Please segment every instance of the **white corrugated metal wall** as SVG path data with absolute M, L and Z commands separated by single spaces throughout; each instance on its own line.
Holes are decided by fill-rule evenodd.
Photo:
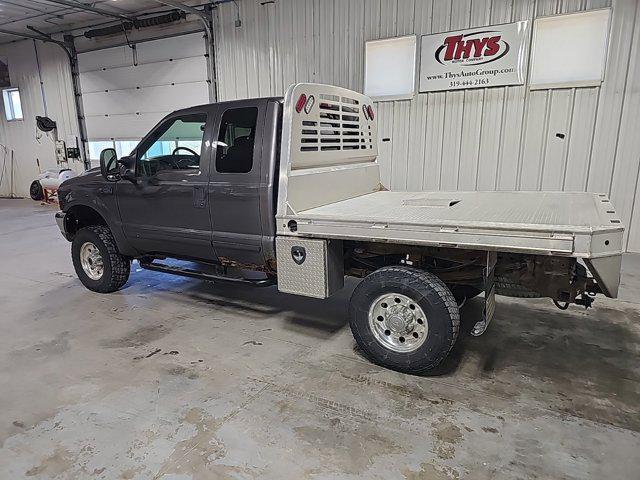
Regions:
M 56 45 L 25 40 L 1 46 L 0 54 L 8 58 L 12 85 L 19 88 L 24 119 L 19 121 L 7 121 L 3 106 L 0 115 L 0 196 L 8 196 L 11 192 L 11 174 L 12 156 L 14 173 L 13 194 L 29 197 L 29 186 L 41 171 L 58 167 L 55 158 L 55 137 L 53 132 L 43 133 L 36 128 L 36 116 L 47 115 L 56 121 L 58 138 L 67 142 L 67 146 L 75 146 L 78 130 L 68 58 L 61 48 Z M 80 160 L 71 160 L 68 167 L 80 172 L 85 168 Z M 38 72 L 37 58 L 40 65 L 40 76 Z
M 220 100 L 282 94 L 290 83 L 305 81 L 330 83 L 361 91 L 363 87 L 363 56 L 365 40 L 412 34 L 425 34 L 530 19 L 543 16 L 614 6 L 605 83 L 601 87 L 531 91 L 524 86 L 419 94 L 412 100 L 378 103 L 379 137 L 392 139 L 379 145 L 384 182 L 395 190 L 469 189 L 490 190 L 584 190 L 609 193 L 628 230 L 628 250 L 640 252 L 640 196 L 636 195 L 640 163 L 640 5 L 638 0 L 436 0 L 276 0 L 272 2 L 245 0 L 239 2 L 242 27 L 234 27 L 236 14 L 234 5 L 219 6 L 216 21 L 216 55 Z

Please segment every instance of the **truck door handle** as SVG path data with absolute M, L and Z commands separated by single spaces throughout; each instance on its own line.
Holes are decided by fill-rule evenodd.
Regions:
M 204 208 L 206 205 L 206 195 L 207 189 L 203 186 L 194 186 L 194 195 L 193 199 L 195 208 Z

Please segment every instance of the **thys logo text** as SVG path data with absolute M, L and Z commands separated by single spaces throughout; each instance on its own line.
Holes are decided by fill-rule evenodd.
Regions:
M 446 37 L 443 44 L 435 51 L 435 59 L 442 65 L 450 64 L 475 65 L 488 63 L 500 59 L 509 52 L 509 45 L 501 36 L 499 32 L 493 31 L 480 31 L 472 33 L 453 35 Z

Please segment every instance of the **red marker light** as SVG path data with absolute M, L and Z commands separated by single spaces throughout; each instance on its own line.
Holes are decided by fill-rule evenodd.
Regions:
M 301 112 L 305 105 L 307 100 L 307 96 L 303 93 L 299 97 L 296 103 L 295 108 L 296 112 L 299 113 Z
M 373 108 L 369 105 L 367 107 L 367 111 L 370 118 L 370 120 L 374 120 L 375 117 Z
M 365 118 L 367 120 L 369 120 L 369 116 L 367 108 L 367 106 L 363 104 L 362 106 L 362 110 Z

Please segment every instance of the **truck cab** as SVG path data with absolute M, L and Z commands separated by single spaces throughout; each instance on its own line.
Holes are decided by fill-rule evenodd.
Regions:
M 83 225 L 86 215 L 99 215 L 114 235 L 119 251 L 133 257 L 164 256 L 223 263 L 226 259 L 249 266 L 262 267 L 274 262 L 275 213 L 274 202 L 282 98 L 261 98 L 197 106 L 174 112 L 162 119 L 140 142 L 129 156 L 118 159 L 113 149 L 107 149 L 101 153 L 102 171 L 92 171 L 74 181 L 66 182 L 60 190 L 62 213 L 57 216 L 69 238 Z

